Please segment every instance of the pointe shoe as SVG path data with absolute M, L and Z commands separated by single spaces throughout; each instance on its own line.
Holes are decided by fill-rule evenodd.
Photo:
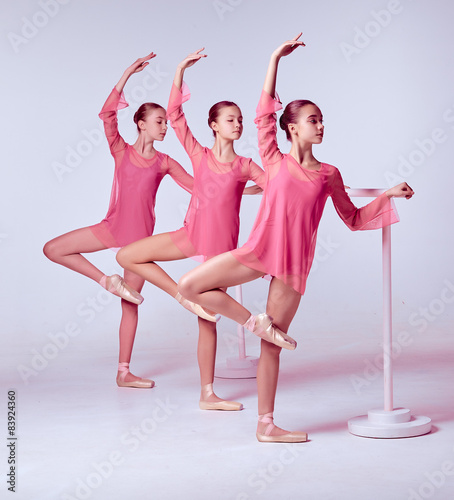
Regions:
M 263 313 L 256 316 L 251 316 L 244 325 L 247 329 L 259 337 L 280 347 L 290 350 L 296 349 L 297 343 L 295 340 L 275 326 L 272 322 L 272 318 L 265 313 Z
M 178 292 L 175 298 L 184 308 L 202 318 L 211 322 L 217 322 L 220 318 L 216 315 L 212 315 L 205 311 L 202 306 L 186 299 Z
M 105 279 L 101 279 L 100 284 L 107 290 L 115 295 L 119 296 L 123 299 L 133 303 L 139 305 L 143 302 L 143 298 L 138 292 L 128 285 L 122 277 L 117 274 L 107 277 L 102 277 Z
M 130 373 L 129 367 L 129 363 L 124 362 L 120 362 L 118 368 L 119 374 L 116 380 L 118 387 L 141 388 L 150 388 L 154 387 L 155 383 L 153 380 L 143 379 L 136 380 L 131 382 L 125 382 L 125 379 L 128 373 Z
M 224 401 L 211 402 L 204 400 L 199 400 L 199 408 L 202 410 L 215 410 L 234 411 L 238 411 L 243 409 L 243 405 L 238 402 L 230 401 L 222 400 Z M 202 387 L 203 398 L 207 398 L 214 394 L 212 388 L 212 384 L 208 384 Z
M 289 432 L 285 434 L 281 435 L 271 435 L 272 430 L 276 427 L 273 421 L 273 413 L 268 413 L 263 415 L 259 415 L 259 422 L 268 423 L 268 425 L 265 430 L 263 434 L 257 431 L 256 436 L 259 442 L 290 443 L 307 442 L 307 433 L 301 432 Z

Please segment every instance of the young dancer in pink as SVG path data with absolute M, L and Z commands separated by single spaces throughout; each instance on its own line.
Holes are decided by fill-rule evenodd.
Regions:
M 179 289 L 182 296 L 238 322 L 262 338 L 257 378 L 258 388 L 258 413 L 257 440 L 264 442 L 301 442 L 307 439 L 306 433 L 286 431 L 274 425 L 273 416 L 281 347 L 294 350 L 296 342 L 286 334 L 304 292 L 314 254 L 317 230 L 326 200 L 330 195 L 340 218 L 353 230 L 375 229 L 398 221 L 391 200 L 393 196 L 411 198 L 413 192 L 406 182 L 388 190 L 363 208 L 355 208 L 345 190 L 341 175 L 335 167 L 318 161 L 312 154 L 312 145 L 322 143 L 324 129 L 321 111 L 315 104 L 303 100 L 293 101 L 288 105 L 280 119 L 280 125 L 291 142 L 290 154 L 283 154 L 278 148 L 276 138 L 276 111 L 281 108 L 275 92 L 277 69 L 280 58 L 288 55 L 303 43 L 297 40 L 301 35 L 286 42 L 272 53 L 261 98 L 257 110 L 256 122 L 258 129 L 260 152 L 267 176 L 267 183 L 257 218 L 248 241 L 240 248 L 218 256 L 202 264 L 182 277 L 179 283 Z M 245 308 L 224 292 L 224 288 L 253 280 L 266 274 L 273 276 L 270 286 L 266 312 L 255 317 Z
M 157 190 L 163 177 L 168 173 L 182 187 L 192 193 L 193 178 L 174 160 L 168 156 L 155 150 L 153 141 L 162 141 L 167 133 L 166 110 L 156 103 L 143 103 L 134 115 L 134 121 L 137 125 L 138 137 L 133 145 L 127 144 L 118 132 L 117 111 L 128 106 L 122 93 L 125 85 L 131 75 L 141 72 L 156 55 L 152 53 L 147 56 L 139 59 L 127 69 L 109 96 L 99 115 L 103 122 L 111 153 L 115 161 L 114 179 L 108 212 L 104 220 L 98 224 L 69 232 L 50 241 L 44 247 L 44 253 L 51 260 L 98 282 L 107 290 L 121 297 L 122 316 L 119 335 L 120 339 L 119 360 L 117 384 L 122 387 L 150 388 L 154 385 L 153 381 L 139 378 L 129 372 L 129 366 L 138 320 L 138 305 L 144 299 L 139 295 L 145 281 L 141 277 L 129 271 L 125 272 L 123 280 L 119 275 L 107 276 L 80 254 L 94 252 L 110 248 L 116 249 L 152 234 L 155 223 L 155 202 Z
M 143 277 L 172 296 L 181 298 L 177 292 L 177 283 L 154 261 L 169 261 L 198 256 L 208 259 L 220 253 L 236 248 L 238 240 L 240 203 L 243 193 L 255 193 L 257 188 L 244 188 L 250 178 L 260 186 L 264 186 L 265 172 L 251 160 L 237 155 L 234 150 L 234 141 L 240 139 L 243 128 L 241 110 L 231 101 L 223 101 L 214 105 L 209 112 L 208 125 L 212 128 L 215 140 L 212 149 L 200 145 L 189 129 L 181 105 L 190 97 L 183 83 L 184 71 L 205 56 L 201 49 L 186 58 L 178 65 L 169 101 L 167 113 L 173 128 L 191 160 L 194 172 L 194 189 L 183 228 L 173 232 L 153 236 L 126 246 L 117 255 L 117 260 L 123 267 Z M 214 316 L 202 309 L 199 313 L 199 331 L 198 358 L 202 388 L 200 402 L 200 409 L 239 410 L 243 407 L 240 403 L 220 399 L 213 393 L 213 387 L 217 336 Z

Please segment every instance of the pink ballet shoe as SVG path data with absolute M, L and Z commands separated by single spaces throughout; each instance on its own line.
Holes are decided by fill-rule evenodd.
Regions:
M 212 315 L 205 311 L 203 307 L 197 304 L 186 299 L 178 292 L 175 298 L 184 308 L 202 318 L 211 322 L 216 322 L 221 318 L 216 315 Z
M 262 415 L 259 415 L 258 422 L 266 423 L 268 424 L 266 428 L 264 433 L 259 433 L 257 430 L 256 436 L 258 441 L 263 442 L 288 443 L 307 442 L 307 433 L 301 432 L 289 432 L 285 434 L 279 435 L 271 435 L 271 433 L 275 427 L 273 420 L 273 412 Z
M 213 402 L 206 401 L 210 396 L 214 394 L 212 387 L 212 384 L 207 384 L 204 386 L 202 386 L 202 398 L 199 402 L 199 408 L 202 410 L 214 410 L 235 411 L 243 410 L 243 406 L 240 402 L 228 401 L 225 400 Z
M 118 366 L 118 371 L 120 372 L 117 377 L 116 382 L 118 387 L 141 388 L 150 388 L 154 387 L 155 383 L 153 380 L 141 379 L 129 382 L 126 382 L 125 379 L 128 373 L 130 373 L 129 367 L 129 363 L 124 362 L 120 362 Z
M 295 340 L 275 326 L 272 322 L 272 318 L 265 313 L 263 313 L 256 316 L 251 315 L 251 316 L 243 326 L 256 335 L 261 338 L 280 347 L 290 350 L 296 349 L 297 343 Z
M 104 275 L 102 279 L 101 277 L 100 283 L 106 290 L 122 298 L 123 299 L 133 303 L 139 305 L 144 301 L 143 297 L 135 290 L 126 283 L 122 277 L 117 274 L 108 277 Z

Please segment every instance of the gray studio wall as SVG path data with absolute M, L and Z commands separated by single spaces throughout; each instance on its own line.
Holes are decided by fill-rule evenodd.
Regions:
M 136 140 L 131 114 L 144 99 L 166 104 L 175 67 L 188 53 L 204 46 L 208 57 L 185 73 L 193 96 L 184 109 L 195 136 L 206 146 L 213 142 L 206 122 L 207 110 L 217 100 L 230 99 L 239 103 L 245 119 L 245 131 L 236 151 L 259 161 L 253 119 L 269 56 L 276 45 L 301 31 L 307 45 L 281 62 L 277 88 L 283 103 L 299 97 L 317 101 L 325 116 L 326 132 L 324 144 L 314 150 L 319 159 L 338 166 L 350 187 L 387 187 L 404 179 L 417 191 L 413 201 L 396 200 L 402 221 L 393 228 L 393 268 L 395 319 L 400 328 L 408 328 L 416 337 L 444 321 L 451 321 L 454 274 L 451 263 L 453 236 L 451 217 L 453 169 L 454 110 L 452 48 L 453 5 L 446 1 L 378 0 L 337 2 L 225 0 L 221 1 L 151 1 L 27 0 L 2 4 L 2 134 L 3 140 L 0 248 L 2 255 L 2 331 L 20 359 L 29 359 L 32 349 L 40 350 L 51 334 L 76 324 L 88 335 L 111 340 L 114 353 L 120 305 L 102 294 L 96 284 L 45 259 L 41 246 L 56 235 L 100 221 L 107 211 L 114 164 L 100 130 L 99 109 L 126 67 L 139 57 L 153 51 L 159 54 L 146 71 L 131 78 L 124 91 L 132 107 L 120 114 L 120 129 L 128 143 Z M 294 327 L 310 333 L 369 323 L 379 329 L 381 305 L 380 232 L 351 233 L 338 218 L 329 199 L 319 233 L 320 243 L 314 270 Z M 147 286 L 139 329 L 170 328 L 177 339 L 191 319 L 162 293 Z M 167 178 L 158 192 L 156 232 L 180 228 L 189 196 Z M 247 198 L 243 204 L 241 242 L 246 239 L 261 198 Z M 171 129 L 159 148 L 190 168 L 189 162 Z M 260 281 L 245 288 L 245 301 L 256 310 L 266 298 L 267 284 Z M 107 273 L 118 269 L 111 250 L 92 257 Z M 189 261 L 165 266 L 176 278 L 195 264 Z M 283 150 L 289 148 L 282 131 L 278 139 Z M 67 348 L 75 350 L 83 343 L 82 336 Z

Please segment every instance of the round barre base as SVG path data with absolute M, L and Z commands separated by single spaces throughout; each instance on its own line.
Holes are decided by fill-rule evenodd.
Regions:
M 259 358 L 250 356 L 246 356 L 245 358 L 231 357 L 227 359 L 225 365 L 216 366 L 215 373 L 215 377 L 219 378 L 236 379 L 256 378 L 258 361 Z
M 409 409 L 399 408 L 391 411 L 387 411 L 379 409 L 371 410 L 366 415 L 353 418 L 348 421 L 348 428 L 349 432 L 357 436 L 374 438 L 400 438 L 420 436 L 431 432 L 431 419 L 423 416 L 412 416 Z

